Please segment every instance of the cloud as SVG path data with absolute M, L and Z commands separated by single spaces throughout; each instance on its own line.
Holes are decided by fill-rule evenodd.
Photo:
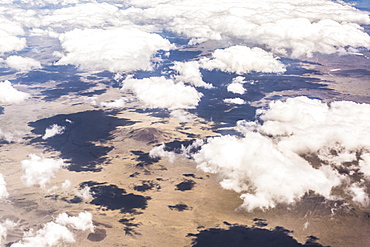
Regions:
M 238 94 L 243 94 L 247 91 L 243 86 L 244 83 L 247 83 L 244 81 L 244 77 L 240 76 L 238 76 L 232 80 L 232 83 L 227 86 L 227 91 Z
M 60 126 L 56 124 L 52 124 L 54 125 L 50 125 L 47 129 L 46 127 L 45 133 L 42 137 L 43 140 L 45 140 L 52 137 L 56 135 L 60 135 L 64 133 L 65 128 L 64 126 Z
M 165 144 L 163 143 L 160 145 L 155 147 L 149 152 L 149 156 L 154 159 L 157 158 L 162 158 L 164 157 L 168 159 L 169 161 L 169 162 L 173 163 L 175 159 L 176 158 L 174 153 L 173 152 L 165 151 Z
M 5 238 L 6 240 L 8 229 L 11 228 L 12 228 L 16 226 L 16 225 L 17 224 L 12 221 L 8 219 L 7 218 L 4 222 L 0 223 L 0 245 Z
M 10 81 L 6 80 L 7 81 L 0 82 L 0 102 L 8 104 L 19 103 L 30 97 L 31 96 L 27 93 L 19 91 L 13 87 Z
M 192 85 L 198 87 L 203 87 L 209 89 L 213 87 L 212 84 L 207 83 L 203 81 L 201 71 L 200 73 L 199 67 L 199 63 L 196 61 L 191 61 L 187 62 L 175 62 L 173 66 L 171 68 L 177 71 L 178 73 L 179 74 L 174 76 L 176 80 L 191 84 Z
M 60 35 L 60 41 L 65 54 L 57 63 L 57 65 L 64 65 L 71 64 L 76 66 L 83 70 L 108 70 L 114 72 L 128 72 L 138 70 L 153 70 L 153 64 L 152 57 L 160 50 L 168 51 L 173 47 L 169 41 L 154 33 L 149 33 L 133 28 L 125 28 L 114 28 L 105 30 L 101 29 L 77 29 Z
M 171 79 L 167 79 L 164 77 L 153 77 L 141 79 L 136 79 L 129 77 L 122 82 L 123 84 L 122 90 L 128 90 L 132 91 L 141 102 L 144 103 L 144 106 L 150 108 L 167 108 L 171 110 L 180 109 L 184 109 L 193 108 L 197 106 L 202 94 L 197 91 L 194 87 L 185 85 L 181 82 L 176 83 Z
M 119 99 L 109 102 L 101 102 L 100 105 L 107 108 L 122 108 L 126 105 L 124 104 L 128 101 L 124 98 L 119 98 Z
M 212 40 L 222 41 L 220 40 L 232 41 L 238 44 L 242 42 L 256 46 L 264 46 L 275 52 L 284 54 L 291 50 L 294 57 L 304 55 L 310 56 L 313 52 L 330 53 L 344 50 L 347 46 L 358 47 L 370 47 L 370 38 L 358 24 L 369 24 L 370 20 L 367 12 L 360 11 L 351 6 L 339 1 L 315 0 L 316 1 L 304 0 L 300 1 L 290 0 L 284 1 L 280 0 L 250 1 L 239 0 L 235 1 L 221 0 L 216 2 L 209 0 L 198 2 L 194 0 L 170 0 L 166 1 L 157 1 L 161 4 L 147 4 L 142 1 L 131 1 L 127 2 L 133 6 L 124 11 L 133 23 L 155 23 L 160 28 L 189 37 L 191 44 Z
M 46 185 L 50 180 L 51 178 L 55 177 L 55 173 L 61 169 L 67 167 L 68 165 L 64 163 L 62 159 L 42 158 L 34 154 L 29 154 L 30 159 L 21 161 L 22 167 L 24 173 L 21 178 L 24 185 L 28 187 L 38 184 L 41 188 L 45 189 Z
M 223 100 L 225 103 L 232 104 L 236 104 L 240 105 L 248 103 L 246 101 L 240 98 L 227 98 Z
M 5 61 L 5 63 L 10 67 L 14 69 L 19 70 L 25 72 L 29 71 L 33 69 L 39 69 L 42 67 L 39 61 L 36 60 L 32 58 L 26 57 L 16 56 L 15 55 L 8 57 Z
M 93 231 L 94 229 L 93 223 L 92 220 L 92 214 L 88 212 L 84 211 L 86 212 L 80 212 L 78 216 L 69 216 L 65 213 L 63 213 L 59 214 L 55 221 L 58 224 L 66 226 L 69 226 L 74 229 L 83 231 L 88 230 Z
M 53 221 L 46 223 L 41 229 L 34 233 L 32 228 L 29 232 L 25 232 L 23 239 L 20 241 L 11 245 L 11 247 L 47 247 L 58 246 L 69 243 L 70 244 L 75 242 L 74 233 L 70 230 L 88 230 L 93 231 L 92 215 L 88 212 L 82 212 L 77 216 L 69 216 L 65 213 L 59 214 L 57 218 Z
M 0 200 L 2 200 L 6 199 L 9 195 L 9 194 L 6 187 L 6 183 L 3 175 L 0 172 Z
M 76 196 L 80 198 L 84 201 L 91 201 L 93 198 L 92 193 L 89 186 L 86 186 L 82 188 L 74 191 Z
M 337 199 L 344 196 L 351 198 L 354 203 L 364 207 L 368 207 L 370 200 L 365 185 L 369 182 L 370 176 L 369 162 L 370 152 L 370 105 L 346 101 L 334 101 L 329 104 L 302 96 L 303 97 L 289 98 L 285 101 L 274 101 L 270 103 L 268 108 L 257 110 L 255 122 L 242 120 L 237 122 L 237 129 L 244 135 L 241 137 L 228 135 L 208 138 L 204 143 L 201 139 L 182 150 L 185 157 L 192 157 L 197 164 L 197 168 L 203 171 L 216 174 L 223 188 L 233 190 L 241 194 L 243 201 L 242 208 L 251 211 L 257 208 L 264 209 L 272 208 L 279 204 L 293 204 L 301 199 L 307 193 L 311 191 L 328 199 Z M 167 157 L 173 161 L 174 157 L 161 145 L 150 151 L 154 157 Z
M 267 52 L 260 48 L 255 47 L 251 48 L 244 46 L 234 46 L 224 49 L 218 49 L 212 53 L 212 59 L 204 58 L 200 60 L 201 67 L 208 70 L 218 69 L 222 71 L 235 73 L 239 74 L 243 74 L 248 73 L 252 71 L 268 73 L 277 72 L 285 72 L 286 70 L 284 65 L 280 61 L 275 58 L 272 53 Z
M 26 38 L 21 38 L 17 36 L 21 36 L 25 35 L 25 33 L 22 27 L 19 23 L 12 21 L 8 20 L 4 15 L 0 14 L 0 53 L 3 53 L 15 51 L 19 51 L 27 47 L 26 40 Z
M 186 111 L 179 109 L 178 110 L 174 110 L 170 112 L 170 117 L 176 118 L 181 122 L 192 122 L 195 116 L 192 114 Z

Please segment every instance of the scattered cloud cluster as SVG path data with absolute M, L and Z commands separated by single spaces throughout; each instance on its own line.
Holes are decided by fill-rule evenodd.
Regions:
M 138 29 L 120 27 L 122 28 L 100 29 L 77 29 L 63 34 L 59 37 L 64 53 L 56 65 L 62 65 L 73 64 L 81 69 L 94 70 L 108 70 L 114 72 L 129 72 L 139 70 L 153 70 L 153 64 L 152 57 L 160 50 L 169 51 L 172 47 L 171 43 L 157 34 L 145 32 Z
M 145 107 L 152 108 L 166 108 L 171 110 L 180 109 L 187 109 L 196 107 L 202 96 L 194 87 L 185 85 L 181 82 L 176 82 L 171 79 L 167 79 L 164 77 L 153 77 L 141 79 L 136 79 L 129 77 L 122 82 L 123 84 L 122 90 L 128 90 L 133 92 L 140 101 L 144 103 Z
M 19 36 L 23 36 L 25 33 L 22 27 L 22 25 L 14 21 L 12 21 L 8 19 L 0 13 L 0 53 L 3 53 L 15 51 L 19 51 L 27 47 L 26 40 L 27 39 L 23 37 L 19 37 Z
M 279 204 L 292 204 L 298 201 L 308 192 L 312 191 L 328 199 L 336 199 L 346 197 L 351 198 L 354 203 L 364 207 L 368 207 L 370 200 L 366 185 L 369 181 L 370 163 L 370 104 L 360 104 L 348 101 L 336 101 L 329 104 L 302 96 L 281 101 L 272 101 L 267 109 L 261 109 L 257 111 L 257 119 L 254 123 L 243 120 L 237 122 L 237 129 L 242 133 L 243 137 L 232 136 L 228 135 L 209 138 L 205 143 L 197 142 L 182 150 L 187 157 L 191 156 L 197 164 L 197 168 L 205 172 L 214 173 L 221 179 L 220 183 L 223 188 L 233 190 L 241 194 L 243 201 L 242 207 L 249 211 L 259 208 L 264 209 L 272 208 Z M 173 161 L 173 157 L 161 145 L 152 150 L 153 157 L 166 157 Z M 333 188 L 340 188 L 342 192 L 333 194 Z M 200 149 L 197 153 L 191 154 L 188 150 L 195 150 Z
M 0 102 L 3 103 L 8 104 L 19 103 L 25 100 L 31 96 L 27 93 L 19 91 L 13 87 L 10 81 L 7 80 L 5 81 L 0 82 Z
M 56 124 L 54 124 L 45 129 L 45 133 L 42 137 L 43 140 L 45 140 L 54 136 L 63 134 L 65 130 L 65 128 L 64 126 L 60 126 Z
M 236 43 L 242 40 L 247 43 L 264 46 L 275 53 L 286 54 L 289 50 L 293 56 L 310 55 L 315 52 L 319 52 L 328 54 L 344 50 L 347 46 L 360 47 L 370 47 L 370 38 L 358 24 L 366 24 L 370 23 L 368 14 L 342 2 L 337 2 L 325 0 L 304 0 L 300 1 L 286 0 L 245 1 L 241 0 L 233 1 L 223 0 L 215 2 L 210 0 L 199 2 L 192 0 L 171 0 L 167 1 L 160 1 L 160 4 L 144 4 L 140 1 L 129 1 L 128 3 L 133 6 L 125 11 L 126 15 L 135 23 L 156 23 L 159 27 L 191 38 L 191 44 L 212 40 L 230 40 Z
M 93 231 L 94 229 L 92 218 L 92 214 L 88 212 L 82 212 L 77 216 L 69 216 L 65 213 L 59 214 L 57 218 L 53 221 L 46 223 L 42 228 L 35 232 L 31 229 L 30 231 L 25 233 L 23 239 L 20 241 L 11 245 L 11 247 L 46 247 L 59 246 L 63 244 L 70 244 L 75 242 L 73 230 L 81 230 L 83 231 L 88 230 Z
M 45 189 L 46 185 L 50 180 L 50 179 L 54 177 L 56 172 L 63 168 L 67 167 L 68 165 L 64 163 L 62 159 L 43 158 L 38 156 L 34 154 L 29 154 L 30 159 L 21 161 L 22 167 L 24 173 L 21 178 L 24 185 L 28 187 L 38 184 L 41 188 Z

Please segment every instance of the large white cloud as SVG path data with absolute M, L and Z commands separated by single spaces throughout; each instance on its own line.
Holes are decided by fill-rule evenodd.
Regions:
M 209 138 L 206 143 L 198 141 L 193 145 L 183 149 L 185 155 L 194 159 L 197 164 L 197 168 L 206 172 L 215 173 L 220 180 L 221 186 L 226 189 L 232 189 L 241 194 L 243 201 L 242 207 L 248 210 L 274 208 L 278 203 L 291 204 L 297 202 L 308 192 L 312 191 L 329 199 L 337 199 L 341 197 L 351 198 L 354 203 L 364 207 L 370 205 L 370 198 L 366 187 L 370 181 L 370 105 L 346 101 L 336 101 L 329 104 L 305 97 L 290 98 L 285 101 L 275 101 L 270 103 L 268 109 L 261 109 L 257 111 L 257 118 L 256 122 L 238 121 L 237 126 L 243 137 L 229 135 Z M 173 158 L 169 153 L 164 151 L 164 145 L 155 148 L 151 152 L 155 156 Z M 189 150 L 193 150 L 200 149 L 196 154 L 189 154 Z M 342 192 L 333 194 L 334 188 L 338 189 Z
M 218 69 L 222 71 L 233 72 L 238 74 L 242 74 L 247 73 L 252 71 L 269 73 L 276 72 L 285 72 L 286 70 L 284 65 L 280 61 L 273 57 L 273 54 L 267 52 L 260 48 L 255 47 L 251 48 L 244 46 L 234 46 L 224 49 L 217 49 L 212 55 L 212 59 L 204 58 L 200 60 L 201 67 L 208 70 Z
M 303 0 L 299 1 L 291 0 L 266 0 L 262 1 L 244 0 L 222 0 L 218 1 L 206 0 L 201 2 L 193 0 L 171 0 L 167 1 L 160 1 L 156 4 L 152 3 L 143 3 L 143 1 L 127 1 L 129 5 L 137 6 L 126 10 L 126 16 L 136 23 L 154 23 L 164 29 L 187 36 L 192 39 L 191 43 L 212 40 L 232 39 L 236 41 L 264 45 L 276 52 L 285 53 L 287 49 L 293 49 L 293 56 L 310 55 L 314 52 L 332 53 L 348 46 L 359 46 L 370 47 L 370 38 L 358 24 L 366 24 L 370 23 L 369 15 L 343 3 L 326 0 Z
M 38 156 L 34 154 L 29 154 L 30 160 L 24 160 L 21 162 L 24 173 L 21 178 L 21 179 L 25 186 L 32 186 L 37 184 L 44 189 L 51 178 L 55 177 L 55 173 L 61 169 L 68 166 L 68 164 L 65 164 L 62 159 L 43 158 Z
M 6 80 L 7 81 L 0 82 L 0 102 L 3 103 L 10 104 L 15 103 L 19 103 L 23 101 L 28 98 L 29 98 L 30 95 L 27 93 L 19 91 L 12 86 L 11 82 Z
M 197 91 L 194 87 L 185 85 L 181 82 L 177 83 L 171 79 L 167 79 L 164 77 L 153 77 L 141 79 L 136 79 L 129 77 L 123 81 L 123 90 L 128 90 L 132 91 L 141 102 L 143 102 L 145 107 L 152 108 L 167 108 L 171 110 L 193 108 L 197 106 L 202 94 Z
M 57 218 L 53 221 L 46 223 L 42 228 L 35 232 L 32 231 L 32 228 L 29 232 L 25 232 L 23 239 L 20 241 L 11 245 L 11 247 L 46 247 L 59 246 L 74 243 L 75 241 L 73 230 L 88 230 L 93 231 L 94 228 L 92 220 L 92 214 L 88 212 L 82 212 L 77 216 L 69 216 L 65 213 L 59 214 Z
M 153 66 L 152 57 L 160 50 L 169 51 L 172 47 L 171 43 L 157 34 L 149 33 L 133 28 L 114 28 L 106 30 L 98 29 L 78 29 L 62 34 L 59 38 L 65 53 L 63 57 L 56 64 L 61 65 L 71 64 L 75 65 L 82 69 L 95 70 L 107 70 L 115 72 L 128 72 L 138 70 L 152 70 Z
M 16 56 L 15 55 L 8 57 L 5 61 L 5 62 L 9 67 L 25 72 L 29 71 L 33 69 L 39 69 L 42 67 L 40 62 L 32 58 L 26 57 Z

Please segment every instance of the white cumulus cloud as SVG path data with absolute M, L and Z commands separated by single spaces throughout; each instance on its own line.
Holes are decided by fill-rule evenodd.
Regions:
M 19 103 L 30 97 L 31 96 L 27 93 L 19 91 L 13 87 L 10 81 L 7 80 L 5 81 L 0 82 L 0 102 L 3 103 L 10 104 L 15 103 Z
M 94 227 L 92 221 L 92 217 L 91 213 L 87 212 L 82 212 L 77 216 L 69 216 L 65 213 L 59 214 L 57 218 L 53 221 L 46 223 L 42 228 L 35 232 L 34 232 L 32 228 L 29 232 L 25 232 L 22 240 L 18 242 L 11 245 L 11 247 L 46 247 L 59 246 L 67 244 L 75 243 L 75 240 L 73 230 L 88 230 L 93 231 Z
M 14 69 L 19 70 L 25 72 L 29 71 L 33 69 L 39 69 L 42 67 L 40 62 L 32 58 L 13 55 L 13 56 L 8 57 L 5 61 L 6 64 L 10 67 Z
M 47 128 L 46 127 L 45 133 L 42 137 L 43 140 L 45 140 L 54 136 L 63 134 L 65 129 L 65 127 L 64 126 L 60 126 L 56 124 L 54 124 L 52 125 Z
M 55 173 L 61 169 L 68 166 L 68 165 L 64 163 L 62 159 L 43 158 L 38 156 L 34 154 L 29 154 L 30 159 L 21 161 L 22 169 L 24 173 L 21 178 L 24 185 L 29 187 L 38 184 L 41 188 L 45 189 L 46 185 L 50 180 L 51 178 L 55 177 Z
M 122 90 L 129 90 L 133 92 L 140 101 L 144 103 L 145 107 L 152 108 L 167 108 L 171 110 L 180 109 L 184 109 L 193 108 L 197 106 L 202 94 L 197 91 L 194 87 L 185 85 L 181 82 L 176 83 L 171 79 L 167 79 L 164 77 L 153 77 L 141 79 L 136 79 L 129 77 L 123 81 L 123 85 Z
M 243 105 L 241 104 L 245 104 L 248 103 L 244 100 L 240 98 L 227 98 L 223 100 L 225 103 L 234 104 Z
M 199 1 L 191 0 L 170 0 L 166 1 L 157 1 L 149 3 L 143 3 L 143 1 L 131 1 L 127 3 L 134 6 L 125 10 L 126 15 L 133 22 L 140 24 L 144 23 L 148 25 L 154 23 L 160 28 L 183 35 L 191 39 L 190 44 L 212 40 L 231 40 L 238 44 L 242 43 L 265 46 L 275 52 L 283 54 L 291 50 L 293 56 L 310 55 L 314 52 L 331 53 L 342 50 L 349 46 L 356 47 L 370 47 L 370 36 L 366 34 L 359 24 L 370 24 L 370 19 L 367 12 L 361 11 L 341 1 L 317 0 L 266 0 L 262 1 L 244 0 L 237 0 L 233 1 L 225 0 L 214 1 L 210 0 Z
M 6 184 L 3 174 L 0 173 L 0 200 L 2 200 L 6 199 L 9 195 L 8 190 L 7 192 Z
M 98 29 L 77 29 L 60 35 L 59 39 L 65 54 L 57 63 L 59 65 L 73 64 L 81 69 L 98 70 L 108 70 L 114 72 L 128 72 L 138 70 L 152 70 L 153 66 L 152 57 L 160 50 L 169 51 L 172 47 L 169 41 L 154 33 L 149 33 L 133 28 L 113 28 L 108 30 Z
M 312 191 L 329 199 L 338 198 L 339 194 L 333 194 L 333 188 L 344 188 L 341 192 L 352 198 L 353 202 L 364 207 L 369 206 L 369 196 L 364 184 L 369 183 L 370 131 L 370 105 L 346 101 L 337 101 L 327 104 L 317 100 L 304 97 L 289 98 L 285 101 L 275 101 L 270 103 L 268 108 L 257 110 L 257 122 L 238 121 L 237 127 L 244 137 L 226 136 L 209 138 L 199 151 L 193 156 L 198 168 L 206 172 L 215 173 L 221 179 L 220 183 L 223 188 L 234 190 L 240 194 L 243 201 L 242 207 L 250 211 L 257 208 L 266 209 L 274 207 L 279 203 L 288 204 L 295 203 L 307 192 Z M 318 162 L 312 163 L 308 157 L 315 155 Z M 345 169 L 347 173 L 338 172 Z
M 200 60 L 201 67 L 208 70 L 218 69 L 222 71 L 229 72 L 233 72 L 239 74 L 243 74 L 248 73 L 252 71 L 269 73 L 276 72 L 284 72 L 286 71 L 285 67 L 278 59 L 274 57 L 272 53 L 267 52 L 260 48 L 255 47 L 251 48 L 244 46 L 234 46 L 224 49 L 218 49 L 214 51 L 211 58 L 204 58 Z
M 197 87 L 212 88 L 212 84 L 207 83 L 203 81 L 202 76 L 202 75 L 199 69 L 199 65 L 198 61 L 191 61 L 187 62 L 175 62 L 173 67 L 171 68 L 177 71 L 178 73 L 179 74 L 175 75 L 176 80 L 182 81 L 186 83 L 188 83 Z

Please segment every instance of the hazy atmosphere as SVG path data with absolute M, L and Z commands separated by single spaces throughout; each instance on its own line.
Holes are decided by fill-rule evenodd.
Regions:
M 292 0 L 200 0 L 89 0 L 0 0 L 0 245 L 9 247 L 94 246 L 181 247 L 297 247 L 301 246 L 330 247 L 370 247 L 370 1 Z

